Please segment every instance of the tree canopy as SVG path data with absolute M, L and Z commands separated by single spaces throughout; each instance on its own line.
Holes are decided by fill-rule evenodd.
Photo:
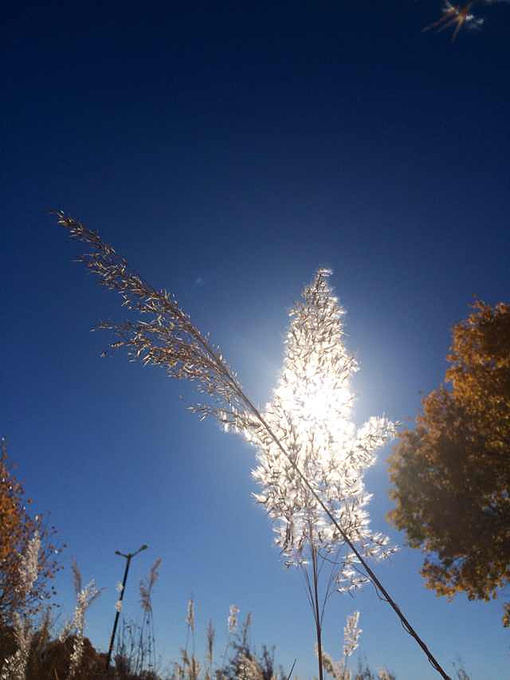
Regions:
M 46 526 L 41 515 L 31 515 L 28 509 L 31 501 L 25 498 L 23 486 L 15 477 L 8 461 L 5 441 L 1 439 L 0 444 L 0 623 L 10 623 L 14 612 L 25 611 L 29 613 L 37 613 L 54 592 L 51 582 L 58 569 L 56 555 L 58 551 L 53 543 L 54 529 Z M 23 572 L 23 557 L 31 540 L 37 535 L 40 542 L 37 563 L 37 577 L 28 594 L 22 586 L 26 576 Z
M 469 599 L 492 599 L 510 580 L 510 305 L 500 303 L 492 307 L 482 302 L 476 302 L 468 318 L 454 326 L 452 343 L 444 384 L 424 398 L 415 428 L 399 432 L 399 440 L 390 458 L 391 496 L 396 504 L 389 517 L 396 527 L 405 531 L 409 545 L 427 552 L 422 571 L 427 586 L 438 594 L 451 598 L 458 592 L 465 592 Z M 510 603 L 506 603 L 503 623 L 510 627 Z

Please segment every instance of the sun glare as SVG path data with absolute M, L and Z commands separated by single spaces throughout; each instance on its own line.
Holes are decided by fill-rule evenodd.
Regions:
M 260 429 L 250 432 L 251 439 L 259 448 L 257 456 L 258 466 L 252 473 L 263 489 L 256 496 L 274 520 L 275 540 L 286 556 L 286 564 L 301 565 L 307 563 L 307 547 L 311 540 L 318 541 L 325 552 L 338 549 L 343 540 L 325 514 L 321 502 L 325 503 L 337 522 L 354 540 L 363 542 L 363 550 L 382 558 L 390 553 L 381 538 L 370 531 L 367 507 L 370 497 L 364 487 L 363 476 L 366 468 L 374 464 L 376 449 L 394 435 L 394 426 L 386 418 L 372 418 L 358 429 L 353 421 L 352 412 L 354 396 L 350 388 L 351 380 L 358 367 L 356 361 L 348 352 L 343 342 L 342 311 L 328 284 L 329 271 L 319 270 L 311 284 L 304 289 L 301 301 L 292 309 L 283 368 L 271 402 L 266 407 L 264 417 L 278 443 Z M 339 589 L 358 588 L 362 583 L 350 569 L 351 555 L 347 549 L 337 576 Z M 294 460 L 300 471 L 313 485 L 316 497 L 302 481 L 288 460 Z M 311 526 L 320 528 L 320 535 L 311 536 Z M 288 455 L 282 455 L 282 447 L 286 448 Z
M 305 406 L 305 415 L 316 423 L 322 420 L 329 421 L 332 416 L 336 416 L 340 412 L 344 412 L 350 409 L 352 401 L 352 395 L 350 391 L 346 386 L 336 390 L 330 389 L 330 385 L 318 385 L 314 391 L 307 400 Z M 342 414 L 347 416 L 347 413 Z

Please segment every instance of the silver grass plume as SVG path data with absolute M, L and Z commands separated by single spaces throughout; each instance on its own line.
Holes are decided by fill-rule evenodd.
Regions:
M 344 628 L 343 657 L 340 661 L 334 661 L 332 657 L 322 649 L 322 663 L 324 670 L 336 680 L 351 680 L 351 674 L 347 667 L 347 660 L 357 648 L 359 644 L 359 638 L 362 632 L 359 626 L 359 619 L 360 615 L 358 611 L 347 617 L 346 624 Z
M 139 586 L 140 602 L 142 610 L 147 614 L 152 613 L 152 591 L 159 577 L 159 569 L 162 562 L 162 558 L 157 558 L 150 569 L 148 577 L 141 580 Z
M 0 675 L 0 680 L 25 680 L 27 667 L 30 651 L 30 647 L 33 634 L 31 625 L 29 619 L 21 616 L 17 611 L 13 614 L 14 634 L 17 647 L 16 651 L 10 656 L 5 659 Z
M 83 588 L 77 595 L 77 603 L 75 608 L 73 624 L 74 630 L 73 646 L 70 657 L 70 663 L 68 677 L 71 678 L 75 675 L 81 663 L 84 649 L 84 640 L 85 618 L 86 611 L 92 603 L 98 596 L 100 592 L 96 587 L 92 579 L 88 585 Z
M 385 418 L 371 418 L 359 429 L 352 421 L 353 396 L 350 384 L 358 363 L 347 352 L 343 339 L 342 311 L 328 284 L 329 270 L 320 269 L 311 284 L 304 289 L 301 301 L 290 311 L 291 321 L 286 341 L 286 353 L 278 385 L 263 415 L 273 437 L 262 426 L 245 431 L 247 438 L 257 446 L 258 467 L 252 472 L 263 491 L 254 496 L 265 508 L 274 525 L 275 541 L 285 558 L 287 566 L 297 566 L 302 570 L 315 624 L 320 680 L 323 676 L 322 641 L 322 624 L 325 607 L 334 584 L 340 592 L 353 590 L 370 581 L 359 569 L 359 557 L 383 559 L 396 550 L 388 546 L 388 538 L 369 529 L 369 515 L 366 508 L 371 496 L 365 492 L 363 477 L 367 468 L 375 463 L 375 451 L 395 434 L 395 425 Z M 326 585 L 321 586 L 320 575 L 326 561 L 332 565 Z M 281 445 L 290 453 L 290 457 L 282 456 Z M 302 483 L 302 476 L 308 480 L 307 486 Z
M 322 662 L 323 668 L 326 673 L 330 675 L 336 680 L 351 680 L 351 676 L 350 671 L 346 669 L 342 661 L 334 661 L 332 657 L 324 650 L 322 650 Z
M 301 301 L 290 311 L 291 321 L 286 341 L 286 354 L 278 386 L 263 415 L 272 432 L 290 454 L 295 467 L 285 458 L 275 440 L 261 427 L 246 429 L 245 434 L 258 448 L 258 466 L 252 474 L 263 490 L 254 497 L 263 505 L 274 524 L 275 542 L 285 556 L 287 565 L 307 566 L 310 562 L 310 551 L 312 547 L 324 555 L 337 555 L 340 548 L 336 580 L 339 591 L 355 589 L 369 580 L 359 572 L 357 556 L 346 546 L 345 536 L 357 544 L 364 557 L 386 558 L 396 550 L 389 547 L 387 537 L 370 531 L 367 505 L 370 499 L 364 488 L 363 477 L 366 469 L 376 462 L 375 450 L 395 435 L 395 425 L 385 418 L 371 418 L 358 430 L 351 419 L 353 400 L 349 382 L 358 368 L 356 361 L 347 353 L 343 340 L 342 311 L 328 284 L 329 270 L 320 269 L 309 286 L 304 289 Z M 314 493 L 304 486 L 296 468 L 309 480 Z M 331 515 L 336 521 L 336 526 L 331 523 Z
M 39 554 L 41 543 L 39 533 L 36 531 L 30 540 L 21 559 L 19 568 L 20 580 L 18 588 L 22 600 L 25 600 L 31 592 L 38 577 Z
M 195 627 L 195 619 L 194 606 L 194 602 L 193 598 L 190 598 L 187 604 L 186 623 L 189 629 L 194 633 Z
M 227 620 L 228 628 L 229 633 L 231 634 L 235 632 L 237 628 L 239 608 L 234 604 L 232 604 L 229 609 L 229 615 Z
M 26 670 L 28 662 L 33 634 L 30 618 L 26 615 L 22 616 L 18 611 L 13 614 L 14 634 L 17 648 L 15 653 L 5 659 L 0 676 L 0 680 L 25 680 Z M 25 602 L 32 591 L 38 577 L 39 555 L 41 543 L 39 533 L 36 531 L 29 541 L 23 553 L 20 557 L 19 572 L 19 582 L 17 588 L 18 594 L 21 602 Z
M 99 328 L 111 330 L 118 338 L 109 346 L 113 349 L 126 348 L 132 360 L 163 367 L 171 377 L 188 379 L 195 383 L 197 390 L 211 398 L 209 403 L 199 404 L 192 408 L 202 418 L 212 415 L 220 421 L 226 430 L 231 428 L 246 435 L 258 444 L 269 438 L 274 442 L 289 465 L 289 469 L 315 499 L 331 522 L 328 532 L 336 537 L 337 533 L 349 547 L 360 564 L 382 599 L 388 602 L 408 633 L 413 637 L 437 672 L 446 680 L 450 679 L 371 568 L 326 503 L 317 492 L 317 486 L 298 468 L 296 451 L 287 448 L 292 441 L 282 443 L 262 414 L 244 392 L 236 376 L 224 360 L 219 349 L 193 325 L 190 318 L 179 306 L 174 296 L 164 290 L 156 290 L 130 269 L 125 259 L 119 256 L 111 246 L 102 241 L 99 235 L 59 210 L 56 214 L 60 225 L 67 229 L 70 236 L 91 246 L 93 251 L 79 258 L 89 270 L 99 278 L 102 285 L 121 294 L 124 306 L 149 320 L 128 321 L 120 324 L 108 322 L 100 323 Z M 348 580 L 353 583 L 354 574 L 347 574 Z
M 356 611 L 348 617 L 344 629 L 344 641 L 343 652 L 344 658 L 349 658 L 359 645 L 359 641 L 362 631 L 359 627 L 359 619 L 360 615 L 359 611 Z
M 173 295 L 164 290 L 156 290 L 130 269 L 127 262 L 109 245 L 103 242 L 97 233 L 88 230 L 85 226 L 60 212 L 58 222 L 68 230 L 71 236 L 92 246 L 94 251 L 78 258 L 91 272 L 99 277 L 102 285 L 120 294 L 124 305 L 129 310 L 137 312 L 147 320 L 129 321 L 123 323 L 101 322 L 97 328 L 112 331 L 118 339 L 110 345 L 111 349 L 125 348 L 132 360 L 139 360 L 145 365 L 163 366 L 170 377 L 192 381 L 198 391 L 212 398 L 212 403 L 204 405 L 198 404 L 192 409 L 204 418 L 211 414 L 222 420 L 235 420 L 237 411 L 244 411 L 246 407 L 241 387 L 234 373 L 224 360 L 219 349 L 213 346 L 191 321 L 189 316 L 181 308 Z
M 244 652 L 240 652 L 238 659 L 238 669 L 236 677 L 240 680 L 264 680 L 264 674 L 257 660 Z
M 72 620 L 66 624 L 59 637 L 62 642 L 73 633 L 73 638 L 68 675 L 68 678 L 73 678 L 76 674 L 82 661 L 84 646 L 85 614 L 90 606 L 101 593 L 92 579 L 84 588 L 82 582 L 82 575 L 75 560 L 72 564 L 73 577 L 76 599 L 76 603 Z

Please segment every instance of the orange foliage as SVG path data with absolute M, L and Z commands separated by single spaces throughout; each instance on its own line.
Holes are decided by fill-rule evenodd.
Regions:
M 58 551 L 53 542 L 55 531 L 54 527 L 48 528 L 40 515 L 31 515 L 28 509 L 31 503 L 30 499 L 25 499 L 23 486 L 14 476 L 8 461 L 5 442 L 2 440 L 0 444 L 0 622 L 9 623 L 15 611 L 24 611 L 28 613 L 37 613 L 48 599 L 54 594 L 54 588 L 49 584 L 59 569 L 56 559 Z M 41 538 L 41 549 L 39 555 L 38 578 L 31 592 L 26 599 L 20 593 L 20 576 L 19 572 L 20 556 L 24 551 L 30 539 L 38 531 Z
M 453 328 L 453 340 L 445 380 L 451 387 L 440 386 L 423 400 L 423 411 L 417 418 L 417 428 L 401 432 L 390 461 L 390 476 L 394 485 L 391 494 L 397 505 L 389 514 L 389 519 L 400 529 L 404 530 L 409 544 L 427 553 L 422 572 L 427 586 L 440 595 L 451 597 L 461 590 L 471 599 L 491 599 L 510 581 L 510 305 L 501 303 L 493 307 L 478 301 L 471 316 Z M 510 625 L 510 603 L 505 606 L 504 625 Z

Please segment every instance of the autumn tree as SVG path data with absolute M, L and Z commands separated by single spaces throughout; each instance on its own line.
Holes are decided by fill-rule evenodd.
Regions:
M 15 612 L 23 612 L 29 614 L 37 613 L 55 592 L 51 582 L 59 568 L 56 559 L 57 549 L 53 542 L 55 530 L 47 526 L 41 515 L 32 515 L 29 511 L 31 501 L 25 497 L 23 486 L 15 477 L 8 461 L 5 441 L 1 439 L 0 444 L 0 625 L 11 624 Z M 27 580 L 27 574 L 23 574 L 23 556 L 31 544 L 31 539 L 37 536 L 39 545 L 37 559 L 37 574 L 34 582 L 27 593 L 24 584 Z
M 427 587 L 451 599 L 458 591 L 466 593 L 469 599 L 488 600 L 497 596 L 510 578 L 510 305 L 500 303 L 493 307 L 478 301 L 468 318 L 454 326 L 452 343 L 444 384 L 423 399 L 423 412 L 418 415 L 415 429 L 403 431 L 390 459 L 390 475 L 394 486 L 390 494 L 397 504 L 388 517 L 398 528 L 405 531 L 409 545 L 427 552 L 422 571 Z M 510 626 L 510 603 L 506 603 L 503 621 L 505 626 Z

